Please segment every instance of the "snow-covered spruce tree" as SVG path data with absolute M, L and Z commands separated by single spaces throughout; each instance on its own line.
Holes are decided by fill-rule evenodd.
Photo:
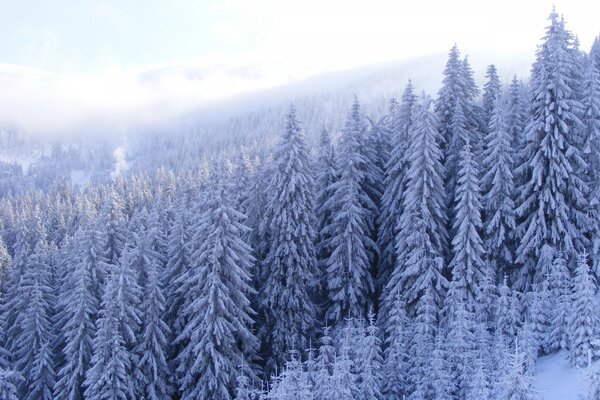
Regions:
M 502 93 L 500 78 L 499 80 L 497 69 L 495 65 L 492 64 L 487 67 L 485 76 L 486 80 L 483 89 L 483 96 L 482 103 L 484 123 L 489 126 L 496 104 Z
M 585 244 L 586 220 L 584 213 L 587 206 L 588 187 L 580 173 L 584 168 L 585 163 L 578 145 L 577 128 L 580 123 L 578 116 L 581 105 L 575 91 L 574 72 L 576 68 L 572 50 L 572 36 L 556 13 L 552 12 L 543 44 L 538 48 L 536 61 L 533 68 L 531 82 L 533 97 L 531 107 L 532 113 L 526 129 L 526 143 L 520 169 L 526 181 L 519 190 L 516 213 L 520 221 L 516 231 L 519 245 L 516 252 L 516 260 L 522 267 L 515 285 L 522 290 L 528 290 L 533 282 L 539 283 L 543 278 L 534 270 L 540 250 L 545 243 L 565 251 L 569 254 L 574 250 L 581 250 Z
M 569 348 L 569 344 L 568 331 L 569 331 L 568 322 L 572 312 L 571 304 L 572 298 L 571 294 L 572 282 L 571 276 L 564 253 L 565 252 L 556 252 L 554 259 L 551 265 L 551 271 L 547 278 L 552 301 L 551 318 L 551 327 L 548 342 L 548 351 L 565 350 Z
M 93 354 L 90 368 L 86 373 L 84 398 L 92 400 L 112 399 L 117 400 L 124 400 L 136 397 L 135 391 L 134 366 L 136 360 L 133 351 L 136 341 L 136 333 L 141 322 L 139 307 L 140 290 L 136 280 L 135 273 L 130 267 L 129 255 L 126 251 L 117 265 L 113 266 L 108 276 L 102 299 L 96 334 L 93 341 Z
M 452 381 L 456 387 L 454 394 L 456 398 L 464 399 L 468 392 L 474 373 L 473 369 L 473 364 L 476 354 L 475 321 L 474 308 L 474 304 L 469 304 L 473 300 L 464 300 L 468 297 L 457 297 L 453 308 L 452 309 L 453 314 L 448 316 L 448 325 L 445 346 Z
M 19 384 L 19 398 L 26 400 L 53 400 L 53 389 L 55 382 L 54 357 L 52 345 L 53 341 L 53 329 L 52 324 L 56 302 L 54 291 L 51 285 L 52 280 L 51 276 L 52 272 L 48 263 L 48 253 L 46 245 L 42 242 L 36 246 L 28 261 L 28 266 L 23 275 L 18 294 L 24 302 L 25 307 L 19 311 L 14 323 L 20 328 L 18 334 L 14 339 L 14 347 L 12 351 L 15 361 L 15 370 L 24 378 Z
M 598 299 L 596 282 L 592 275 L 589 267 L 586 253 L 580 253 L 577 258 L 577 266 L 575 276 L 573 283 L 572 298 L 572 310 L 569 321 L 570 361 L 573 366 L 583 367 L 587 365 L 589 358 L 596 359 L 600 354 L 600 349 L 595 342 L 600 336 L 600 317 L 598 313 L 599 304 Z
M 430 397 L 436 400 L 452 400 L 456 389 L 456 382 L 452 380 L 452 375 L 444 346 L 444 332 L 440 331 L 436 337 L 433 351 L 431 355 L 431 360 L 427 374 L 422 379 L 429 381 L 432 388 L 431 392 L 433 397 Z M 411 400 L 415 399 L 422 400 L 428 399 L 425 392 L 417 391 L 408 396 Z
M 279 143 L 275 149 L 273 170 L 268 191 L 269 198 L 265 217 L 269 227 L 270 237 L 268 253 L 263 265 L 264 281 L 260 290 L 261 314 L 268 327 L 266 341 L 270 346 L 270 366 L 282 365 L 287 351 L 308 348 L 310 333 L 314 327 L 317 310 L 311 296 L 318 286 L 316 253 L 315 248 L 315 222 L 311 160 L 304 132 L 296 116 L 296 110 L 292 105 L 286 119 L 286 125 Z
M 180 350 L 180 345 L 174 342 L 185 326 L 182 310 L 185 300 L 185 295 L 187 291 L 185 273 L 190 269 L 192 251 L 190 241 L 191 237 L 190 216 L 189 210 L 191 193 L 186 190 L 181 190 L 177 194 L 172 211 L 174 215 L 169 231 L 167 242 L 167 262 L 163 277 L 163 285 L 166 302 L 164 319 L 171 331 L 170 339 L 168 345 L 168 359 L 171 364 L 175 364 L 175 359 Z
M 447 316 L 454 315 L 457 302 L 463 302 L 464 306 L 474 307 L 480 293 L 485 274 L 485 265 L 482 258 L 483 253 L 482 240 L 480 236 L 481 224 L 480 212 L 481 208 L 477 162 L 472 152 L 469 137 L 460 154 L 460 158 L 456 191 L 456 202 L 454 210 L 453 230 L 454 234 L 452 242 L 454 256 L 451 263 L 452 277 L 445 303 Z M 475 311 L 471 308 L 470 313 Z
M 377 277 L 378 281 L 377 287 L 383 288 L 387 282 L 396 264 L 396 243 L 400 228 L 399 223 L 402 211 L 407 182 L 407 173 L 409 165 L 409 156 L 408 151 L 409 143 L 409 134 L 414 118 L 414 110 L 417 103 L 417 97 L 414 93 L 414 88 L 410 79 L 404 90 L 400 104 L 393 102 L 390 107 L 389 115 L 392 147 L 389 159 L 385 167 L 384 191 L 381 201 L 377 242 L 380 253 L 378 260 Z
M 472 71 L 466 58 L 462 62 L 456 44 L 450 51 L 449 58 L 443 73 L 444 77 L 442 85 L 438 93 L 435 110 L 438 117 L 440 131 L 443 138 L 443 151 L 444 157 L 443 162 L 445 170 L 445 184 L 447 196 L 447 205 L 451 209 L 454 204 L 455 189 L 457 177 L 459 154 L 464 145 L 467 138 L 471 138 L 471 144 L 476 154 L 480 155 L 481 139 L 479 131 L 478 133 L 480 123 L 477 119 L 475 107 L 472 101 L 478 95 L 479 91 L 475 84 Z
M 334 195 L 333 185 L 337 179 L 334 147 L 329 133 L 327 129 L 323 128 L 320 136 L 316 175 L 315 188 L 317 194 L 315 200 L 315 212 L 317 220 L 317 228 L 318 236 L 317 251 L 319 266 L 319 274 L 321 289 L 323 292 L 327 285 L 325 277 L 326 263 L 331 254 L 330 241 L 330 235 L 326 232 L 326 228 L 332 224 L 333 213 L 327 201 Z
M 600 70 L 593 63 L 593 61 L 589 55 L 585 64 L 582 86 L 582 100 L 583 110 L 581 118 L 583 125 L 585 140 L 584 153 L 588 166 L 588 179 L 590 190 L 590 207 L 589 222 L 590 238 L 591 242 L 590 259 L 592 263 L 592 271 L 598 279 L 600 276 L 600 228 L 599 224 L 600 214 Z
M 600 71 L 600 36 L 597 36 L 594 41 L 589 54 L 594 63 L 595 67 Z
M 9 268 L 11 264 L 12 260 L 3 239 L 0 238 L 0 286 L 4 284 L 7 278 Z
M 19 380 L 16 373 L 13 371 L 7 370 L 0 366 L 0 398 L 4 400 L 19 400 L 17 388 L 17 383 Z
M 38 206 L 34 207 L 24 207 L 23 214 L 24 223 L 17 225 L 15 236 L 15 242 L 13 252 L 13 258 L 8 278 L 4 285 L 3 290 L 4 301 L 2 303 L 2 312 L 0 316 L 3 320 L 4 332 L 2 332 L 4 348 L 14 357 L 15 355 L 15 340 L 21 333 L 22 327 L 16 321 L 18 314 L 27 307 L 27 299 L 22 294 L 23 277 L 29 268 L 30 258 L 36 247 L 45 248 L 45 231 L 42 225 L 40 210 Z
M 600 367 L 596 366 L 588 369 L 587 376 L 588 385 L 585 397 L 583 398 L 586 400 L 595 400 L 600 398 Z
M 540 344 L 532 323 L 530 320 L 526 319 L 522 327 L 518 333 L 516 342 L 524 357 L 524 368 L 525 372 L 534 376 L 536 363 L 539 353 Z
M 382 392 L 383 394 L 382 398 L 389 400 L 398 399 L 407 394 L 406 390 L 407 378 L 408 353 L 407 344 L 409 337 L 408 332 L 409 326 L 405 308 L 405 304 L 400 293 L 396 294 L 395 302 L 389 311 L 387 325 L 388 329 L 385 333 L 385 344 L 384 361 L 382 366 L 383 384 Z
M 366 333 L 362 339 L 358 351 L 357 365 L 358 377 L 358 389 L 357 394 L 358 398 L 366 400 L 379 400 L 382 398 L 381 391 L 383 380 L 381 369 L 383 361 L 381 354 L 381 340 L 379 337 L 379 331 L 375 323 L 375 315 L 371 310 L 368 315 L 368 325 L 366 328 Z
M 489 265 L 493 270 L 494 276 L 503 276 L 512 265 L 514 261 L 512 243 L 512 233 L 515 228 L 514 205 L 514 188 L 512 172 L 513 164 L 513 149 L 511 145 L 512 140 L 505 122 L 505 114 L 503 102 L 499 98 L 494 104 L 489 125 L 489 133 L 485 139 L 486 145 L 482 168 L 481 188 L 483 193 L 482 202 L 484 219 L 483 223 L 484 233 L 484 247 Z
M 149 216 L 146 235 L 137 244 L 137 252 L 141 257 L 142 265 L 138 267 L 140 272 L 141 300 L 139 308 L 142 321 L 141 328 L 134 352 L 137 358 L 136 377 L 135 375 L 137 395 L 142 398 L 150 400 L 157 400 L 167 398 L 171 393 L 171 376 L 170 367 L 167 361 L 167 338 L 170 333 L 170 329 L 164 320 L 165 310 L 165 300 L 161 278 L 164 273 L 166 259 L 162 253 L 165 240 L 161 233 L 162 227 L 159 220 L 158 210 L 153 209 Z
M 415 319 L 411 326 L 411 338 L 409 347 L 408 370 L 408 379 L 407 390 L 410 394 L 409 399 L 426 399 L 431 398 L 433 391 L 432 383 L 428 379 L 431 359 L 435 344 L 436 333 L 438 335 L 438 307 L 435 300 L 434 292 L 434 287 L 427 287 L 422 297 L 418 300 Z
M 544 353 L 548 353 L 550 332 L 552 317 L 552 300 L 550 296 L 549 283 L 545 280 L 539 285 L 535 285 L 530 293 L 527 294 L 528 299 L 526 319 L 531 326 L 531 330 L 538 345 L 538 350 Z
M 316 361 L 316 372 L 314 390 L 313 392 L 316 399 L 329 400 L 335 400 L 329 397 L 331 390 L 333 369 L 336 358 L 336 350 L 332 343 L 334 342 L 330 334 L 330 327 L 324 327 L 321 338 L 321 345 L 320 345 Z
M 249 377 L 248 376 L 246 370 L 246 366 L 242 359 L 242 363 L 240 366 L 238 371 L 238 375 L 236 381 L 235 400 L 252 400 L 252 396 L 253 392 Z
M 333 367 L 330 389 L 325 398 L 340 400 L 353 400 L 357 391 L 357 386 L 356 384 L 357 378 L 354 372 L 354 364 L 350 354 L 351 350 L 348 345 L 351 341 L 351 338 L 346 337 L 343 341 Z M 351 331 L 350 330 L 346 330 L 345 334 Z
M 371 274 L 371 264 L 375 259 L 377 247 L 372 238 L 377 209 L 376 205 L 365 189 L 365 183 L 371 179 L 369 169 L 370 160 L 364 155 L 362 150 L 365 126 L 360 106 L 355 99 L 343 130 L 339 146 L 337 162 L 337 172 L 339 179 L 332 187 L 334 194 L 326 203 L 332 207 L 333 215 L 332 222 L 324 231 L 332 236 L 330 240 L 332 252 L 327 262 L 328 306 L 326 317 L 327 321 L 337 322 L 346 317 L 362 317 L 371 305 L 371 297 L 374 292 L 374 286 Z
M 509 355 L 509 365 L 506 373 L 502 380 L 501 388 L 498 394 L 498 400 L 535 400 L 537 397 L 533 384 L 533 379 L 531 375 L 525 372 L 524 367 L 524 354 L 517 349 Z
M 515 158 L 513 161 L 517 162 L 517 151 L 520 151 L 524 137 L 524 132 L 527 116 L 527 111 L 523 93 L 523 85 L 518 79 L 516 75 L 514 75 L 508 89 L 506 96 L 506 126 L 510 139 L 510 143 L 515 154 Z
M 190 284 L 186 295 L 188 299 L 182 311 L 186 325 L 177 339 L 184 346 L 178 357 L 178 371 L 182 378 L 179 384 L 182 399 L 230 400 L 233 396 L 236 382 L 237 368 L 244 360 L 252 359 L 257 348 L 257 341 L 251 330 L 254 312 L 251 308 L 248 296 L 252 294 L 250 270 L 253 260 L 249 246 L 241 239 L 247 230 L 242 221 L 244 216 L 229 205 L 230 201 L 222 179 L 217 179 L 210 188 L 206 201 L 206 209 L 199 217 L 198 231 L 206 235 L 193 255 L 189 276 Z
M 290 360 L 286 362 L 280 375 L 275 380 L 272 388 L 267 395 L 267 399 L 272 400 L 299 399 L 297 400 L 310 400 L 313 398 L 310 386 L 308 384 L 306 371 L 303 369 L 303 365 L 300 361 L 296 352 L 292 352 Z
M 506 339 L 508 344 L 512 344 L 520 328 L 522 322 L 519 301 L 515 292 L 508 285 L 508 279 L 506 275 L 499 287 L 498 296 L 498 303 L 496 308 L 495 329 L 496 335 L 502 335 Z
M 58 372 L 54 392 L 55 397 L 67 400 L 83 400 L 84 388 L 83 383 L 92 358 L 93 342 L 95 333 L 97 329 L 96 321 L 99 313 L 102 294 L 102 285 L 105 279 L 105 269 L 106 259 L 103 254 L 104 246 L 101 233 L 93 223 L 97 220 L 93 219 L 77 231 L 72 243 L 75 254 L 69 274 L 59 301 L 61 312 L 60 320 L 65 322 L 60 328 L 61 334 L 64 338 L 65 344 L 62 351 L 65 363 Z
M 469 386 L 465 399 L 472 400 L 491 399 L 490 378 L 484 362 L 482 357 L 476 357 L 474 361 L 473 372 L 473 378 Z
M 444 255 L 447 239 L 445 205 L 443 185 L 443 170 L 439 145 L 441 138 L 436 126 L 435 116 L 429 111 L 431 100 L 425 96 L 415 111 L 415 121 L 410 131 L 410 146 L 408 150 L 410 166 L 408 173 L 407 190 L 403 200 L 403 211 L 400 221 L 400 232 L 397 245 L 398 261 L 383 294 L 382 303 L 382 314 L 387 315 L 395 301 L 396 293 L 402 293 L 409 309 L 414 315 L 415 305 L 425 292 L 429 290 L 436 307 L 440 308 L 447 285 L 447 281 L 443 273 Z
M 106 237 L 105 246 L 106 255 L 109 266 L 114 266 L 118 264 L 126 242 L 125 234 L 126 222 L 124 202 L 120 194 L 117 193 L 111 184 L 105 194 L 105 198 L 101 213 L 104 226 L 104 230 Z

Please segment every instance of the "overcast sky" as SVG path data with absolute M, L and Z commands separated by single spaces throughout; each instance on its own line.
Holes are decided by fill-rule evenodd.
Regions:
M 104 1 L 72 0 L 0 0 L 2 17 L 0 26 L 0 118 L 22 120 L 25 113 L 59 115 L 54 110 L 42 107 L 50 101 L 58 107 L 71 106 L 71 117 L 113 103 L 106 113 L 134 112 L 150 101 L 156 103 L 167 102 L 170 110 L 210 101 L 242 92 L 281 84 L 323 72 L 410 58 L 431 53 L 447 52 L 454 42 L 466 53 L 514 54 L 533 53 L 541 37 L 553 4 L 565 18 L 569 28 L 579 36 L 583 50 L 587 50 L 600 30 L 600 1 L 580 0 L 512 0 L 494 1 L 472 0 L 293 0 L 108 0 Z

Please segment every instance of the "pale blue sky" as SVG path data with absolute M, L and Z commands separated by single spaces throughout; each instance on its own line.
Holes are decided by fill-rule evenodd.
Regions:
M 299 0 L 295 1 L 277 0 L 78 0 L 1 0 L 0 62 L 35 67 L 62 73 L 92 73 L 113 68 L 139 68 L 151 65 L 160 65 L 205 57 L 230 55 L 243 56 L 256 62 L 286 65 L 291 62 L 311 73 L 321 70 L 349 67 L 447 50 L 454 41 L 467 50 L 476 51 L 493 46 L 501 51 L 513 50 L 517 52 L 533 47 L 541 35 L 545 19 L 553 3 L 566 17 L 570 27 L 579 34 L 585 47 L 600 30 L 600 2 L 585 0 L 511 0 L 497 1 L 463 0 L 444 1 L 440 0 Z
M 32 130 L 62 130 L 82 125 L 93 118 L 113 118 L 126 125 L 132 118 L 147 118 L 150 123 L 248 92 L 281 85 L 321 73 L 401 60 L 434 53 L 446 53 L 455 42 L 464 54 L 475 55 L 480 63 L 492 63 L 502 57 L 529 63 L 543 34 L 553 2 L 565 17 L 568 27 L 580 37 L 582 49 L 587 50 L 600 30 L 600 1 L 576 0 L 221 0 L 0 0 L 0 124 L 8 122 Z

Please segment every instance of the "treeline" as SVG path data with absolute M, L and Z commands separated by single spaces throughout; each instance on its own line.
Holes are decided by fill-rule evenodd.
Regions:
M 409 81 L 400 101 L 392 100 L 387 115 L 375 122 L 365 116 L 356 97 L 341 133 L 333 137 L 324 129 L 318 148 L 312 151 L 292 106 L 277 145 L 259 158 L 244 152 L 231 161 L 216 157 L 187 172 L 158 169 L 154 174 L 132 174 L 76 194 L 66 187 L 46 193 L 36 192 L 1 199 L 0 399 L 369 399 L 533 399 L 532 377 L 538 355 L 567 350 L 573 365 L 582 367 L 600 356 L 600 311 L 597 283 L 600 273 L 600 39 L 586 55 L 554 11 L 526 86 L 516 77 L 505 88 L 494 66 L 489 66 L 482 94 L 476 85 L 467 58 L 462 58 L 456 46 L 451 49 L 437 99 L 417 94 Z M 591 375 L 590 400 L 599 398 L 600 372 Z

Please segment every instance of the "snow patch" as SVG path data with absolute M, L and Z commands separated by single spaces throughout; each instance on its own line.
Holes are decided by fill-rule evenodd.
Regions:
M 538 359 L 536 367 L 536 374 L 534 378 L 534 384 L 541 400 L 578 400 L 582 399 L 586 392 L 587 386 L 586 373 L 586 369 L 574 368 L 570 366 L 567 356 L 567 352 L 562 351 L 557 353 L 542 357 Z M 596 362 L 595 367 L 600 367 L 600 363 Z

